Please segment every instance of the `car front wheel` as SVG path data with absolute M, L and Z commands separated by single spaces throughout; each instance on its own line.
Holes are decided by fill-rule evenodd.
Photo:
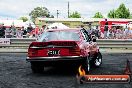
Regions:
M 100 52 L 99 51 L 97 55 L 95 59 L 94 57 L 93 65 L 96 67 L 100 67 L 102 63 L 102 56 Z

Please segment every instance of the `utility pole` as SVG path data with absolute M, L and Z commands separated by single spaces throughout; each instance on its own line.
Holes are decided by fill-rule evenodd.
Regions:
M 68 19 L 69 17 L 69 0 L 68 2 Z
M 57 10 L 57 17 L 58 19 L 59 12 L 58 11 L 60 10 Z

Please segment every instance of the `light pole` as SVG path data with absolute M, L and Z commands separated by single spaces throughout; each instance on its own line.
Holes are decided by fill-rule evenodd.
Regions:
M 68 2 L 68 19 L 69 17 L 69 0 Z
M 59 11 L 59 10 L 57 10 L 57 17 L 58 19 Z

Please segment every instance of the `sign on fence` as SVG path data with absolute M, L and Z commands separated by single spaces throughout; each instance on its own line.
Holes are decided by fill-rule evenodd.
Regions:
M 10 45 L 10 39 L 4 38 L 0 38 L 0 45 Z

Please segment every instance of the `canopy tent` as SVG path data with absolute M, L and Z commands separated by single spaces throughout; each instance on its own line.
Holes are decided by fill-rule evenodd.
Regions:
M 4 24 L 4 26 L 9 26 L 14 25 L 16 27 L 20 27 L 24 26 L 23 21 L 21 20 L 0 20 L 0 23 Z
M 25 23 L 24 21 L 24 27 L 27 28 L 31 23 L 31 25 L 34 29 L 36 27 L 34 23 L 30 21 L 26 21 Z
M 50 29 L 58 28 L 56 29 L 65 29 L 70 28 L 65 25 L 61 23 L 54 23 L 50 25 L 47 27 Z
M 121 26 L 126 27 L 124 26 L 128 25 L 129 22 L 127 21 L 107 21 L 108 23 L 108 25 L 105 25 L 106 21 L 100 21 L 99 24 L 100 22 L 100 26 L 101 32 L 105 33 L 104 32 L 104 27 L 107 26 L 109 27 L 110 30 L 113 26 Z
M 0 24 L 4 24 L 4 26 L 11 27 L 9 26 L 14 25 L 16 27 L 23 27 L 27 28 L 29 25 L 30 23 L 32 27 L 35 28 L 35 24 L 33 22 L 29 21 L 24 22 L 21 20 L 0 20 Z

